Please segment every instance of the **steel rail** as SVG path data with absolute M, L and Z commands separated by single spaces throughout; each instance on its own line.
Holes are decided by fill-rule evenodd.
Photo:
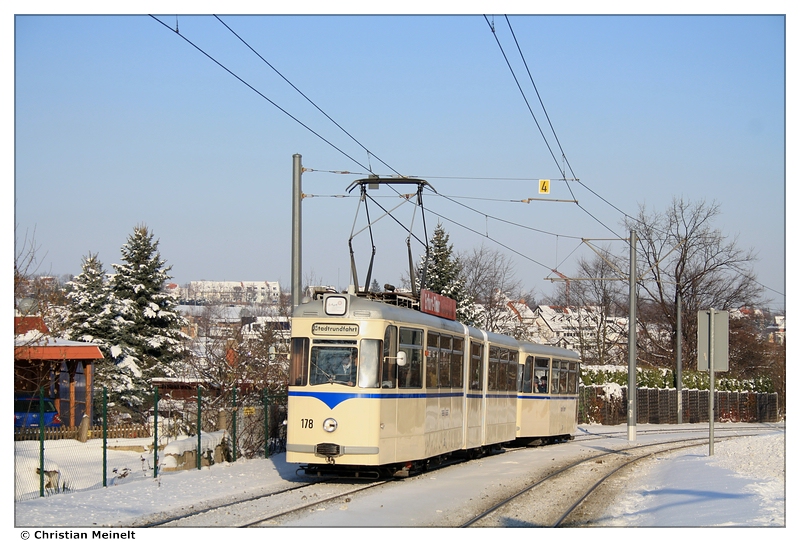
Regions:
M 498 510 L 504 507 L 550 480 L 566 474 L 576 468 L 591 462 L 595 462 L 600 458 L 613 455 L 619 455 L 657 446 L 662 446 L 690 442 L 694 443 L 653 452 L 627 461 L 594 485 L 579 499 L 569 507 L 567 513 L 563 514 L 554 526 L 559 526 L 567 516 L 571 513 L 609 477 L 626 466 L 646 457 L 661 453 L 666 453 L 689 447 L 697 447 L 708 441 L 708 437 L 700 437 L 696 438 L 676 440 L 645 444 L 639 444 L 605 452 L 597 453 L 564 466 L 530 484 L 464 523 L 459 527 L 468 527 L 487 517 Z M 756 434 L 745 434 L 723 437 L 718 440 L 727 440 L 757 435 Z
M 395 481 L 394 479 L 388 479 L 379 481 L 329 497 L 324 498 L 284 511 L 267 516 L 238 526 L 239 527 L 252 527 L 274 519 L 292 514 L 306 509 L 311 508 L 323 503 L 335 500 L 382 485 Z

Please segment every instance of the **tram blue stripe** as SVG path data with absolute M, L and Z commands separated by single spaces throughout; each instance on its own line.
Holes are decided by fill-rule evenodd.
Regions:
M 525 396 L 517 396 L 518 399 L 535 400 L 573 400 L 574 402 L 578 398 L 574 396 Z
M 343 392 L 291 391 L 287 394 L 291 397 L 313 397 L 325 403 L 329 408 L 333 409 L 339 404 L 349 399 L 380 399 L 384 400 L 393 399 L 445 398 L 450 397 L 460 398 L 465 396 L 463 392 L 444 392 L 392 393 L 358 392 Z M 491 394 L 486 396 L 479 394 L 466 394 L 467 398 L 474 399 L 503 398 L 548 399 L 555 399 L 559 397 L 528 397 L 509 394 Z M 565 399 L 576 399 L 574 398 L 562 398 Z

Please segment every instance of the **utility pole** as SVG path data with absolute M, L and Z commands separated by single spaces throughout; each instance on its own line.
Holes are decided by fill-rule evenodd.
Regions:
M 683 423 L 682 418 L 682 317 L 681 296 L 680 283 L 676 288 L 676 312 L 677 310 L 676 321 L 677 332 L 676 341 L 676 377 L 677 399 L 677 424 Z
M 632 230 L 630 233 L 630 263 L 629 286 L 629 317 L 628 340 L 628 395 L 627 399 L 628 413 L 628 440 L 632 442 L 636 440 L 636 395 L 637 391 L 636 386 L 636 350 L 636 232 Z
M 292 307 L 294 309 L 300 305 L 302 298 L 302 227 L 301 204 L 303 195 L 301 181 L 302 171 L 301 154 L 293 154 L 293 181 L 292 204 L 292 258 L 291 281 Z

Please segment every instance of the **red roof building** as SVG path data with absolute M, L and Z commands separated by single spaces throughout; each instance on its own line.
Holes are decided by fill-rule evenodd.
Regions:
M 43 387 L 45 396 L 53 399 L 63 424 L 72 427 L 78 426 L 84 415 L 92 417 L 92 402 L 93 366 L 95 361 L 104 359 L 98 345 L 83 342 L 67 340 L 50 336 L 49 331 L 41 317 L 15 317 L 14 374 L 14 396 L 37 395 Z

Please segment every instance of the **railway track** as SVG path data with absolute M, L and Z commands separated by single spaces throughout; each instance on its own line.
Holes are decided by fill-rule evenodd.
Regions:
M 449 515 L 450 521 L 425 523 L 415 525 L 470 526 L 572 526 L 590 525 L 592 503 L 602 502 L 604 492 L 610 491 L 609 480 L 626 472 L 625 467 L 658 454 L 670 453 L 685 447 L 707 446 L 708 439 L 702 428 L 697 428 L 698 438 L 661 441 L 654 443 L 639 442 L 632 445 L 620 442 L 628 437 L 626 431 L 578 435 L 573 442 L 587 446 L 581 458 L 533 473 L 523 482 L 521 472 L 516 484 L 503 482 L 502 495 L 488 488 L 472 501 L 469 512 L 464 506 L 458 515 Z M 377 498 L 378 492 L 371 497 L 368 492 L 393 480 L 372 481 L 368 480 L 325 478 L 304 483 L 298 482 L 289 487 L 225 503 L 209 503 L 170 517 L 152 518 L 135 526 L 148 527 L 259 527 L 300 524 L 321 513 L 328 518 L 343 514 L 358 522 L 356 509 L 362 509 L 361 503 Z M 435 478 L 440 468 L 432 468 L 418 476 L 394 482 L 399 485 L 412 484 L 415 494 L 422 495 L 440 490 L 440 483 Z M 718 433 L 716 441 L 754 435 L 773 428 L 733 428 Z M 529 461 L 515 459 L 524 456 L 526 447 L 507 449 L 496 456 L 503 462 Z M 653 429 L 638 432 L 642 437 L 672 434 L 674 430 Z M 381 502 L 392 502 L 393 487 L 387 485 L 380 494 Z M 402 520 L 382 519 L 375 517 L 374 521 L 386 525 L 403 526 Z M 609 439 L 616 444 L 606 443 L 599 448 L 593 442 L 597 439 Z M 455 469 L 470 469 L 471 461 L 461 462 Z M 442 465 L 440 475 L 451 470 Z M 555 450 L 565 445 L 552 445 Z M 725 436 L 726 431 L 736 435 Z M 319 518 L 323 523 L 330 520 Z
M 355 482 L 351 480 L 344 482 L 328 479 L 305 484 L 284 490 L 197 511 L 174 518 L 147 525 L 148 526 L 179 527 L 251 527 L 277 525 L 278 519 L 307 511 L 323 508 L 328 503 L 339 500 L 347 503 L 350 496 L 393 481 L 391 480 L 364 482 Z
M 231 515 L 230 511 L 242 506 L 267 500 L 280 496 L 294 493 L 324 482 L 320 480 L 307 483 L 300 483 L 294 486 L 267 492 L 229 502 L 222 504 L 208 503 L 194 507 L 183 513 L 164 514 L 164 517 L 157 519 L 148 519 L 141 523 L 131 525 L 137 527 L 183 526 L 210 525 L 206 522 L 196 523 L 195 518 L 205 517 L 203 521 L 207 521 L 210 513 L 222 510 L 224 515 Z
M 602 489 L 607 482 L 624 473 L 626 468 L 645 460 L 684 449 L 707 445 L 708 439 L 704 437 L 637 445 L 595 454 L 554 470 L 461 524 L 460 527 L 573 527 L 590 525 L 593 518 L 592 508 L 604 508 Z M 715 438 L 715 442 L 751 436 L 759 433 L 749 431 L 744 434 Z
M 679 426 L 681 427 L 643 429 L 639 426 L 636 431 L 637 436 L 680 433 L 681 434 L 691 433 L 708 434 L 708 424 L 697 424 L 693 427 Z M 728 432 L 733 433 L 738 433 L 743 431 L 752 432 L 765 432 L 777 430 L 775 426 L 759 424 L 732 426 L 720 423 L 715 424 L 715 433 L 719 434 Z M 608 438 L 620 438 L 627 439 L 627 429 L 616 431 L 610 431 L 593 433 L 582 426 L 580 426 L 573 440 L 579 442 L 589 439 Z

